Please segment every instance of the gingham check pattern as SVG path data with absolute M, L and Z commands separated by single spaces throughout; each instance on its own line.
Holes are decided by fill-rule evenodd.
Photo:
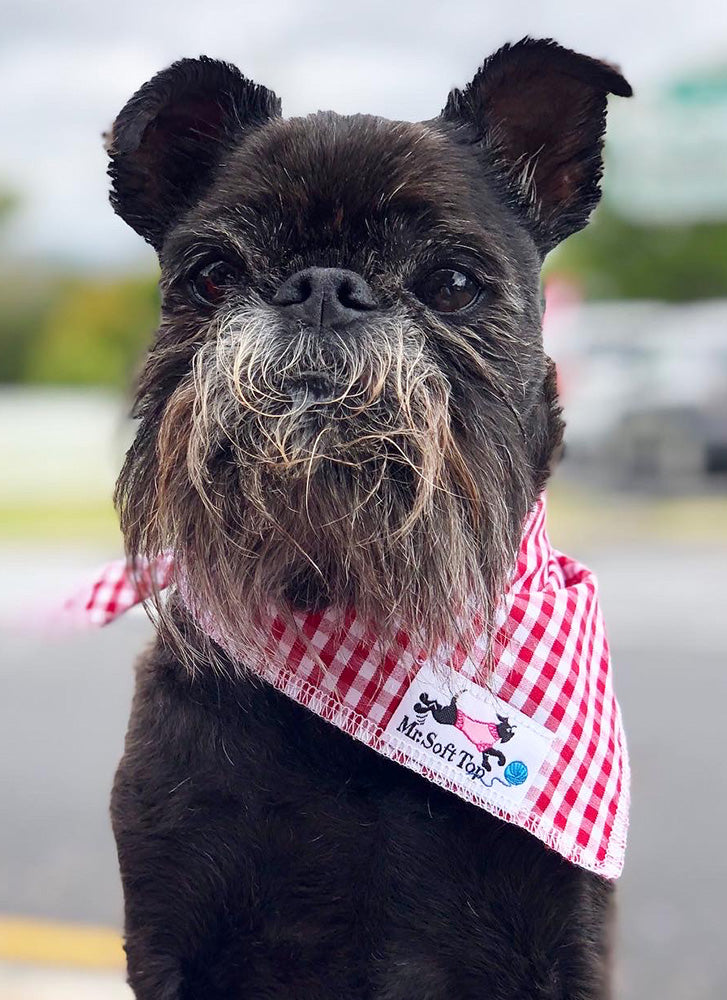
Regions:
M 126 559 L 120 559 L 107 563 L 92 579 L 90 583 L 82 587 L 62 604 L 50 617 L 50 626 L 61 626 L 76 627 L 85 625 L 102 626 L 110 623 L 135 606 L 143 603 L 156 591 L 164 590 L 171 584 L 173 575 L 173 557 L 166 553 L 151 563 L 145 559 L 138 559 L 133 568 Z
M 501 605 L 493 641 L 494 667 L 486 668 L 487 638 L 481 630 L 473 648 L 442 651 L 436 658 L 465 678 L 484 686 L 554 735 L 550 751 L 521 804 L 513 811 L 496 796 L 431 771 L 418 748 L 383 732 L 424 659 L 401 632 L 394 647 L 382 652 L 374 634 L 350 611 L 271 615 L 268 627 L 269 642 L 264 656 L 251 661 L 248 651 L 224 645 L 229 656 L 243 662 L 277 688 L 370 747 L 505 820 L 523 827 L 570 861 L 608 878 L 617 878 L 623 868 L 629 805 L 629 769 L 620 711 L 614 695 L 610 658 L 593 575 L 587 568 L 552 548 L 545 530 L 545 503 L 539 500 L 526 523 L 512 584 Z M 143 565 L 131 576 L 120 561 L 107 567 L 90 590 L 67 603 L 66 610 L 103 625 L 150 595 L 152 574 L 160 587 L 170 582 L 174 567 L 166 556 L 153 566 Z M 201 623 L 211 638 L 220 641 L 211 622 Z

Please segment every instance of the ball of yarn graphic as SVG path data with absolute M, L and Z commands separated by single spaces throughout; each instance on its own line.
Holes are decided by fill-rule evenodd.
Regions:
M 521 761 L 511 761 L 506 767 L 504 771 L 504 776 L 510 785 L 519 785 L 525 782 L 528 776 L 528 767 Z

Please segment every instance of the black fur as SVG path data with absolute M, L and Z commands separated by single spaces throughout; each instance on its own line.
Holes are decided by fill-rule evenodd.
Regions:
M 612 885 L 566 862 L 528 834 L 469 805 L 356 742 L 264 684 L 201 677 L 195 683 L 159 644 L 142 659 L 124 759 L 114 785 L 113 814 L 126 900 L 126 934 L 130 982 L 139 1000 L 445 1000 L 589 1000 L 608 996 L 608 930 Z
M 115 123 L 109 141 L 114 208 L 161 254 L 163 320 L 142 376 L 136 411 L 141 423 L 120 480 L 118 500 L 129 548 L 143 542 L 159 484 L 159 428 L 200 347 L 212 336 L 211 313 L 190 292 L 190 277 L 209 259 L 234 260 L 240 282 L 230 293 L 231 309 L 255 301 L 271 308 L 276 291 L 289 276 L 310 267 L 342 267 L 364 277 L 380 309 L 413 318 L 451 388 L 451 429 L 477 477 L 478 496 L 493 494 L 506 515 L 501 534 L 510 546 L 547 475 L 562 433 L 553 366 L 542 350 L 539 269 L 549 247 L 584 224 L 597 198 L 607 93 L 628 94 L 628 85 L 612 68 L 545 42 L 526 41 L 491 56 L 466 90 L 452 92 L 442 116 L 422 126 L 329 114 L 283 121 L 276 96 L 245 79 L 235 68 L 209 60 L 184 60 L 155 77 L 130 101 Z M 369 750 L 233 666 L 218 649 L 218 668 L 188 672 L 163 633 L 140 662 L 126 749 L 113 788 L 112 813 L 125 894 L 129 980 L 139 1000 L 450 1000 L 605 1000 L 610 996 L 608 964 L 611 885 L 566 862 L 535 839 Z M 444 261 L 467 268 L 486 289 L 478 304 L 460 315 L 434 317 L 416 298 L 417 277 Z M 243 504 L 229 453 L 215 456 L 218 491 Z M 325 602 L 328 592 L 304 576 L 290 581 L 303 605 Z M 169 614 L 191 649 L 201 640 L 174 599 Z M 465 343 L 474 343 L 493 380 L 474 376 Z M 191 487 L 174 484 L 187 512 L 197 500 Z M 510 550 L 498 554 L 506 567 L 515 555 Z M 207 531 L 191 518 L 187 533 Z M 166 435 L 171 464 L 176 438 Z M 449 718 L 456 706 L 435 706 Z
M 516 45 L 507 45 L 487 59 L 465 91 L 453 90 L 441 115 L 464 131 L 469 140 L 480 144 L 490 165 L 497 169 L 505 186 L 507 200 L 529 228 L 544 254 L 568 235 L 583 227 L 600 198 L 601 158 L 608 94 L 631 97 L 631 87 L 614 67 L 565 49 L 548 40 L 525 39 Z
M 195 201 L 200 192 L 209 183 L 224 154 L 249 130 L 280 113 L 280 102 L 272 92 L 248 80 L 232 65 L 204 57 L 180 60 L 159 73 L 139 90 L 120 113 L 107 140 L 107 149 L 111 159 L 109 174 L 112 182 L 111 201 L 114 208 L 125 221 L 158 250 L 169 228 Z

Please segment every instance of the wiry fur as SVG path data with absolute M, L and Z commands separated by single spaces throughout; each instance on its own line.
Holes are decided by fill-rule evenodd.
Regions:
M 130 551 L 149 554 L 172 548 L 184 587 L 211 620 L 227 648 L 241 649 L 267 637 L 256 633 L 269 608 L 284 607 L 286 603 L 350 605 L 375 628 L 384 644 L 402 628 L 425 649 L 440 641 L 467 640 L 467 609 L 473 606 L 489 622 L 511 569 L 532 484 L 523 481 L 523 437 L 510 413 L 495 421 L 489 412 L 474 409 L 469 394 L 453 392 L 441 360 L 423 340 L 421 329 L 407 317 L 377 319 L 354 337 L 302 330 L 292 337 L 263 303 L 221 317 L 194 357 L 191 370 L 170 395 L 156 438 L 154 492 L 137 497 L 142 511 L 123 510 Z M 496 369 L 464 341 L 450 345 L 465 354 L 482 393 L 508 398 L 509 389 Z M 160 618 L 168 636 L 180 637 L 162 604 Z M 505 497 L 522 498 L 513 507 Z
M 260 624 L 270 607 L 353 607 L 377 629 L 383 646 L 400 627 L 425 647 L 466 635 L 468 609 L 490 621 L 513 566 L 524 517 L 544 485 L 562 433 L 554 369 L 541 346 L 539 269 L 548 246 L 582 225 L 597 197 L 606 94 L 628 88 L 612 69 L 548 43 L 524 42 L 490 58 L 467 90 L 453 93 L 442 116 L 422 125 L 326 113 L 283 121 L 276 97 L 224 63 L 184 60 L 158 76 L 133 97 L 114 124 L 109 144 L 114 207 L 161 254 L 163 318 L 140 379 L 135 413 L 140 424 L 117 485 L 117 499 L 129 557 L 174 552 L 179 590 L 159 606 L 159 639 L 141 664 L 125 755 L 116 777 L 112 808 L 125 894 L 129 979 L 139 1000 L 325 999 L 388 1000 L 487 997 L 491 1000 L 604 1000 L 608 995 L 607 918 L 610 889 L 602 880 L 563 861 L 533 838 L 391 764 L 263 685 L 245 669 L 252 651 L 262 649 Z M 311 267 L 345 268 L 366 285 L 368 308 L 344 327 L 289 316 L 274 299 L 285 280 Z M 479 299 L 459 313 L 436 313 L 417 297 L 420 279 L 441 266 L 464 270 L 483 287 Z M 236 277 L 216 306 L 194 298 L 190 283 L 203 263 L 233 261 Z M 232 657 L 209 639 L 199 622 L 209 623 Z M 557 113 L 541 113 L 549 93 Z

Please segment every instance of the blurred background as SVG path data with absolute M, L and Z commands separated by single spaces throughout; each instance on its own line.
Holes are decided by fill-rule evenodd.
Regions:
M 626 871 L 621 882 L 617 996 L 623 1000 L 716 1000 L 727 995 L 724 911 L 727 871 L 723 850 L 727 805 L 719 761 L 725 758 L 727 679 L 727 7 L 716 0 L 614 0 L 601 8 L 574 0 L 434 3 L 423 0 L 276 0 L 100 4 L 93 0 L 1 0 L 0 73 L 0 600 L 2 605 L 0 731 L 0 996 L 5 1000 L 122 1000 L 121 899 L 107 809 L 111 775 L 121 751 L 132 686 L 131 660 L 151 634 L 142 613 L 95 634 L 51 639 L 11 623 L 72 590 L 87 571 L 122 550 L 109 495 L 132 429 L 126 417 L 133 374 L 157 321 L 155 256 L 108 208 L 101 134 L 133 91 L 161 67 L 186 54 L 224 57 L 279 93 L 288 116 L 325 108 L 407 119 L 427 118 L 440 109 L 451 86 L 465 84 L 488 52 L 529 32 L 618 63 L 636 90 L 635 100 L 611 104 L 604 198 L 591 226 L 553 254 L 547 265 L 546 343 L 557 364 L 568 426 L 566 455 L 550 490 L 551 537 L 598 571 L 634 770 L 632 825 Z

